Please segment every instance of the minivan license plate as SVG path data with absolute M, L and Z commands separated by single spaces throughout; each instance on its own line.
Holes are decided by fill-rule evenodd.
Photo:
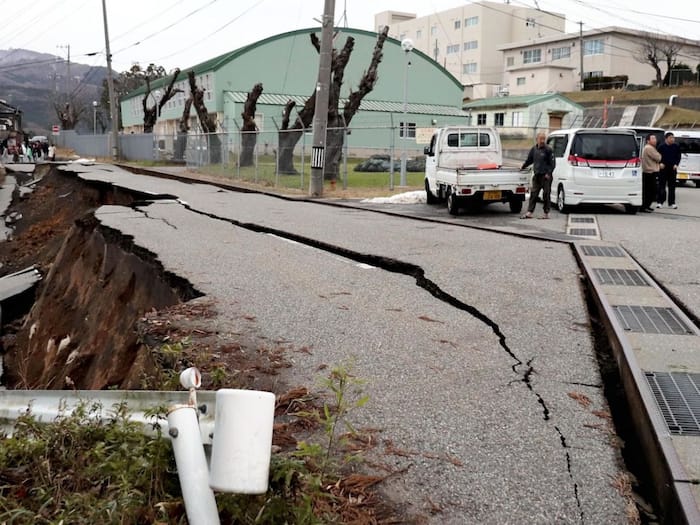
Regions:
M 597 170 L 596 170 L 598 178 L 599 177 L 613 177 L 616 175 L 615 174 L 614 170 L 604 169 L 599 169 Z
M 483 194 L 483 200 L 500 200 L 502 195 L 500 191 L 485 191 Z

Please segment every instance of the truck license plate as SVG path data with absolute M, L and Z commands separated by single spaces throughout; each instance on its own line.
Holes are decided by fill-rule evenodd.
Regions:
M 500 191 L 485 191 L 483 194 L 483 200 L 500 200 L 502 197 L 502 192 Z
M 689 177 L 688 173 L 677 173 L 677 179 L 687 180 Z

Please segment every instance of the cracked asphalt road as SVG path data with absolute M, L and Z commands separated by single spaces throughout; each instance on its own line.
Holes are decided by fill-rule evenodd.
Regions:
M 217 321 L 234 330 L 252 316 L 266 337 L 308 347 L 311 353 L 296 353 L 285 381 L 290 384 L 314 384 L 319 366 L 354 361 L 354 373 L 365 380 L 370 402 L 355 415 L 354 425 L 379 429 L 378 440 L 385 442 L 371 452 L 373 459 L 403 472 L 384 483 L 386 492 L 413 512 L 427 514 L 429 523 L 626 523 L 625 502 L 611 484 L 621 467 L 604 415 L 606 411 L 577 265 L 569 245 L 381 215 L 368 211 L 336 208 L 129 174 L 111 166 L 70 167 L 87 179 L 105 181 L 147 193 L 178 196 L 179 201 L 161 201 L 135 209 L 103 205 L 95 215 L 104 224 L 134 237 L 134 242 L 156 254 L 166 269 L 184 278 L 217 302 L 223 317 Z M 588 407 L 576 400 L 590 399 Z

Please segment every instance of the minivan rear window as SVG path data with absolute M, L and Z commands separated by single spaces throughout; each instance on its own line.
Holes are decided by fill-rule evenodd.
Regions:
M 700 138 L 690 137 L 679 137 L 677 134 L 675 137 L 675 142 L 679 145 L 681 153 L 700 154 Z
M 598 133 L 587 133 L 585 134 L 577 134 L 573 141 L 570 153 L 575 156 L 590 160 L 628 160 L 639 156 L 638 149 L 638 144 L 635 136 L 631 134 Z

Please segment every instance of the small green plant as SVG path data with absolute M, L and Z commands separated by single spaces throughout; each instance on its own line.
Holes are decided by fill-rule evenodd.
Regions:
M 337 436 L 341 424 L 352 436 L 357 433 L 348 418 L 351 412 L 364 406 L 369 401 L 369 396 L 362 394 L 362 387 L 366 382 L 351 374 L 352 364 L 333 367 L 327 377 L 322 379 L 321 384 L 331 395 L 331 403 L 324 403 L 321 411 L 305 412 L 296 415 L 314 418 L 320 423 L 324 433 L 325 441 L 322 445 L 303 441 L 298 444 L 297 456 L 311 458 L 320 462 L 319 468 L 322 478 L 330 468 L 337 468 L 334 460 L 338 447 L 346 445 L 345 438 Z
M 225 385 L 228 381 L 229 375 L 225 367 L 220 365 L 217 365 L 212 368 L 210 372 L 211 380 L 213 387 L 221 387 Z

